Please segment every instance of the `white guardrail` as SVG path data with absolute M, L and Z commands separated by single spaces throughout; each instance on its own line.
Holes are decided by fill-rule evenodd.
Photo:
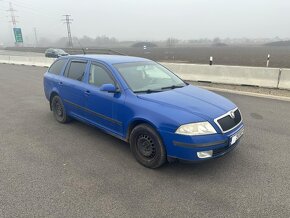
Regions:
M 174 63 L 164 63 L 160 63 L 174 72 L 182 78 L 182 79 L 192 81 L 201 81 L 226 84 L 245 85 L 273 88 L 288 89 L 290 90 L 290 69 L 267 68 L 257 67 L 228 66 L 218 65 L 204 65 L 196 64 Z M 55 60 L 51 58 L 39 57 L 15 56 L 0 55 L 0 63 L 13 64 L 27 65 L 47 67 Z
M 182 78 L 186 80 L 211 82 L 218 83 L 230 84 L 243 85 L 248 85 L 264 87 L 277 87 L 277 83 L 279 75 L 279 69 L 269 68 L 247 67 L 234 66 L 212 65 L 187 64 L 165 63 L 161 63 L 166 67 L 175 72 Z
M 290 69 L 282 69 L 281 76 L 280 76 L 278 88 L 282 89 L 286 89 L 290 90 Z
M 0 63 L 11 64 L 24 65 L 37 66 L 44 67 L 48 67 L 52 64 L 55 59 L 51 58 L 39 57 L 19 56 L 16 56 L 0 55 Z

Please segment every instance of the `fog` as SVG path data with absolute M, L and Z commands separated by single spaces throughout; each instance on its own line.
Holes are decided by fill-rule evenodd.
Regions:
M 290 7 L 290 1 L 286 0 L 181 0 L 85 0 L 81 1 L 63 0 L 51 0 L 47 1 L 33 0 L 11 0 L 14 8 L 18 26 L 22 28 L 25 43 L 33 43 L 35 39 L 33 29 L 36 28 L 38 39 L 44 37 L 51 40 L 67 36 L 66 27 L 61 20 L 63 14 L 70 14 L 73 21 L 71 27 L 73 37 L 89 36 L 93 38 L 104 35 L 117 38 L 119 40 L 161 40 L 171 37 L 182 39 L 215 38 L 213 37 L 230 38 L 272 38 L 278 36 L 282 38 L 286 38 L 290 36 L 290 15 L 289 11 Z M 0 43 L 12 43 L 13 39 L 10 20 L 10 13 L 8 12 L 9 4 L 9 0 L 0 0 Z

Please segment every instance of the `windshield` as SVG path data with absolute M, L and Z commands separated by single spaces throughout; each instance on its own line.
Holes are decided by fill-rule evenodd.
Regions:
M 147 92 L 147 93 L 160 91 L 164 91 L 168 89 L 181 88 L 187 85 L 179 78 L 171 72 L 162 66 L 154 62 L 134 62 L 132 63 L 126 63 L 114 64 L 115 67 L 123 77 L 133 92 Z

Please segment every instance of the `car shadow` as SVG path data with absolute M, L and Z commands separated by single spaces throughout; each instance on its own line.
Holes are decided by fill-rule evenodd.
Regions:
M 232 170 L 235 166 L 239 165 L 238 161 L 243 161 L 239 147 L 240 145 L 232 151 L 226 155 L 218 158 L 213 159 L 200 162 L 190 162 L 186 161 L 178 160 L 172 163 L 167 163 L 157 169 L 152 170 L 144 167 L 137 163 L 130 150 L 130 145 L 126 142 L 111 135 L 93 126 L 85 124 L 77 120 L 73 120 L 69 125 L 73 128 L 80 132 L 86 137 L 90 137 L 92 141 L 101 142 L 94 145 L 102 151 L 106 151 L 105 155 L 113 161 L 117 162 L 119 161 L 123 163 L 127 161 L 123 167 L 129 167 L 136 168 L 147 171 L 147 170 L 152 171 L 158 172 L 162 174 L 169 175 L 175 174 L 180 175 L 185 174 L 183 175 L 193 174 L 201 176 L 219 173 L 224 174 L 228 171 Z

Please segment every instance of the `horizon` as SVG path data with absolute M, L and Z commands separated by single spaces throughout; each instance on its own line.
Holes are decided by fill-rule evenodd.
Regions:
M 24 43 L 33 44 L 35 40 L 34 29 L 36 27 L 37 39 L 46 38 L 54 42 L 63 37 L 67 37 L 66 25 L 62 21 L 64 14 L 71 14 L 72 23 L 71 24 L 72 36 L 79 38 L 86 36 L 93 38 L 104 35 L 109 37 L 118 39 L 118 41 L 160 41 L 172 38 L 184 40 L 213 39 L 217 37 L 221 39 L 274 39 L 278 37 L 283 40 L 290 38 L 290 29 L 285 27 L 290 19 L 290 15 L 288 11 L 290 3 L 282 0 L 278 0 L 274 2 L 270 0 L 258 0 L 254 2 L 249 0 L 241 2 L 235 2 L 228 0 L 218 0 L 214 2 L 207 0 L 184 0 L 177 2 L 173 0 L 161 0 L 157 1 L 151 0 L 134 2 L 127 0 L 121 0 L 117 1 L 111 0 L 104 1 L 96 0 L 88 0 L 81 2 L 73 2 L 66 0 L 59 1 L 53 0 L 46 2 L 40 2 L 36 0 L 0 0 L 0 43 L 13 44 L 12 26 L 9 22 L 10 18 L 9 5 L 11 1 L 17 22 L 17 27 L 22 28 Z

